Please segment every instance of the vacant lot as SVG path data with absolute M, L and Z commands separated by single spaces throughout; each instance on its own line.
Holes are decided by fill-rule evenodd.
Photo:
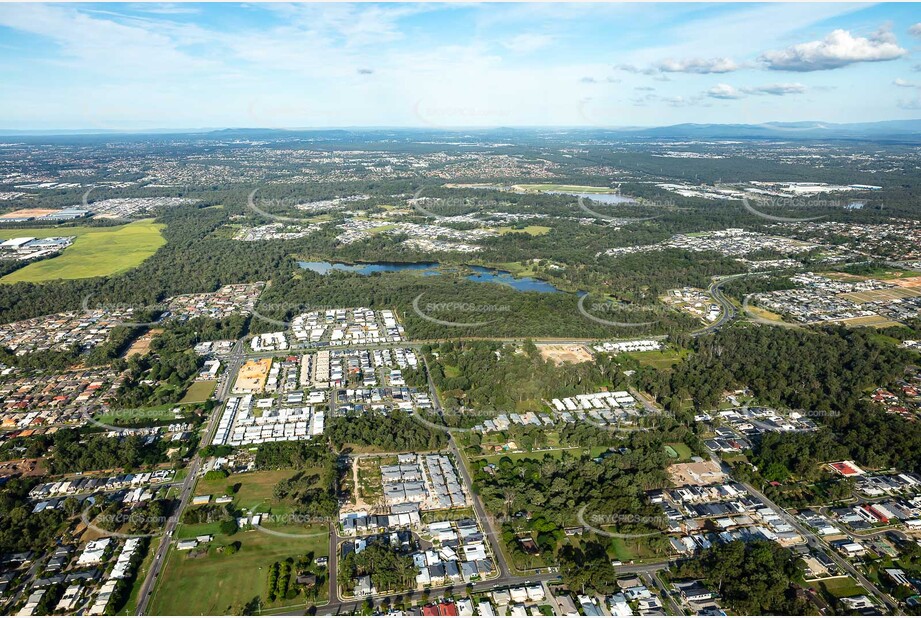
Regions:
M 234 497 L 234 506 L 240 509 L 256 512 L 276 512 L 280 509 L 288 509 L 291 505 L 274 500 L 274 489 L 276 484 L 282 480 L 294 477 L 297 471 L 290 469 L 283 470 L 268 470 L 238 474 L 233 474 L 225 478 L 211 481 L 201 479 L 195 489 L 196 495 L 206 495 L 219 496 L 225 494 L 228 486 L 239 484 L 239 488 Z
M 179 406 L 176 404 L 165 404 L 163 405 L 145 408 L 126 409 L 118 410 L 109 410 L 102 414 L 96 415 L 94 418 L 98 421 L 105 424 L 116 424 L 116 420 L 124 422 L 135 423 L 142 425 L 146 423 L 157 421 L 172 421 L 187 415 L 192 411 L 192 408 L 183 408 L 178 415 L 173 411 Z
M 197 381 L 192 384 L 185 393 L 179 403 L 201 403 L 207 401 L 214 391 L 217 382 L 213 380 L 208 381 Z
M 852 327 L 863 327 L 886 328 L 894 326 L 900 326 L 899 323 L 878 315 L 870 315 L 872 316 L 867 316 L 838 320 L 839 323 Z
M 234 609 L 260 596 L 263 600 L 262 608 L 280 607 L 303 602 L 303 597 L 293 600 L 279 600 L 271 604 L 267 602 L 267 572 L 272 563 L 313 553 L 314 557 L 327 556 L 329 548 L 328 529 L 324 526 L 303 529 L 303 536 L 295 537 L 274 536 L 258 531 L 239 532 L 231 537 L 217 534 L 205 553 L 171 550 L 149 608 L 150 615 L 215 615 L 235 613 Z M 242 543 L 239 552 L 229 556 L 217 550 L 223 546 L 236 541 Z M 326 590 L 321 590 L 321 598 L 325 598 Z
M 574 363 L 576 364 L 591 361 L 593 357 L 591 352 L 586 346 L 579 344 L 538 344 L 537 346 L 541 356 L 545 361 L 551 361 L 556 365 L 560 365 L 566 363 Z
M 155 337 L 163 332 L 163 329 L 158 328 L 149 330 L 137 338 L 125 352 L 122 356 L 122 358 L 127 358 L 134 355 L 138 355 L 142 356 L 148 353 L 152 342 Z
M 910 287 L 896 287 L 894 288 L 862 291 L 840 294 L 841 297 L 856 303 L 886 301 L 921 296 L 921 291 Z
M 74 243 L 57 256 L 30 264 L 3 277 L 0 282 L 5 283 L 30 282 L 36 283 L 64 279 L 76 279 L 110 275 L 135 268 L 167 242 L 160 233 L 164 226 L 146 219 L 121 226 L 100 228 L 86 227 L 21 229 L 0 231 L 0 239 L 30 236 L 42 238 L 56 236 L 76 236 Z
M 689 351 L 685 349 L 679 350 L 669 349 L 637 352 L 627 352 L 626 354 L 636 359 L 643 365 L 652 367 L 659 370 L 666 370 L 684 359 L 688 355 Z
M 538 225 L 530 225 L 521 228 L 505 227 L 496 228 L 500 234 L 519 233 L 525 233 L 534 236 L 545 235 L 551 231 L 550 227 Z
M 866 591 L 858 585 L 856 581 L 849 577 L 845 576 L 839 576 L 822 580 L 818 582 L 810 582 L 814 585 L 817 584 L 819 589 L 823 590 L 832 597 L 841 598 L 866 594 Z
M 272 604 L 267 602 L 267 569 L 272 563 L 290 558 L 296 559 L 310 553 L 317 557 L 329 555 L 329 531 L 327 525 L 288 524 L 264 516 L 264 526 L 281 535 L 258 530 L 241 531 L 231 536 L 221 535 L 218 523 L 180 525 L 175 537 L 181 539 L 211 533 L 215 540 L 190 552 L 172 549 L 150 606 L 151 615 L 212 615 L 227 614 L 258 597 L 263 599 L 263 608 L 282 607 L 303 602 L 303 597 L 293 600 L 279 600 Z M 239 487 L 234 496 L 234 508 L 282 516 L 293 508 L 292 502 L 275 500 L 274 486 L 280 481 L 294 476 L 298 471 L 289 470 L 269 470 L 239 474 L 212 481 L 200 480 L 194 490 L 197 495 L 223 496 L 231 485 Z M 236 541 L 242 545 L 236 554 L 228 556 L 219 549 Z M 325 598 L 326 590 L 321 590 L 321 599 Z M 305 474 L 318 473 L 308 469 Z

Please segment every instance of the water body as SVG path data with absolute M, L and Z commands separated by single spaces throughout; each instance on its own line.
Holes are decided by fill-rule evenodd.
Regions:
M 419 271 L 424 276 L 438 276 L 442 274 L 439 269 L 441 265 L 437 262 L 400 263 L 392 262 L 379 262 L 355 264 L 322 261 L 318 262 L 303 262 L 297 262 L 300 267 L 322 275 L 335 271 L 351 272 L 366 276 L 375 273 L 386 272 Z M 469 281 L 503 284 L 523 292 L 563 293 L 560 289 L 548 282 L 530 277 L 515 277 L 511 272 L 478 266 L 468 266 L 474 273 L 466 276 Z
M 502 270 L 497 270 L 479 266 L 469 266 L 475 273 L 465 277 L 469 280 L 477 282 L 484 282 L 497 283 L 509 286 L 519 291 L 532 292 L 557 293 L 563 292 L 550 283 L 542 280 L 530 277 L 515 277 L 511 272 Z
M 557 191 L 547 191 L 544 193 L 560 195 L 568 195 L 576 197 L 581 197 L 585 199 L 589 199 L 598 203 L 609 204 L 636 203 L 636 200 L 632 198 L 617 194 L 593 193 L 580 193 Z
M 442 274 L 436 269 L 441 265 L 436 262 L 402 263 L 390 262 L 380 262 L 353 264 L 321 261 L 319 262 L 298 262 L 299 267 L 324 275 L 332 271 L 340 271 L 357 273 L 363 275 L 368 275 L 381 272 L 420 271 L 426 276 L 432 276 Z

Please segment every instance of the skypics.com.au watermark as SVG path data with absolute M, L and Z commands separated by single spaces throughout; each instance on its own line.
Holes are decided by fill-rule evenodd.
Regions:
M 160 316 L 168 311 L 168 305 L 160 303 L 149 305 L 142 305 L 127 303 L 104 303 L 98 304 L 90 301 L 95 294 L 91 293 L 84 296 L 81 302 L 81 308 L 84 313 L 103 312 L 114 320 L 114 325 L 129 327 L 150 327 L 160 323 L 160 317 L 153 321 L 132 321 L 128 318 L 140 314 L 148 314 Z
M 412 306 L 414 313 L 426 321 L 444 326 L 464 328 L 475 328 L 484 326 L 499 321 L 499 317 L 488 320 L 465 322 L 446 320 L 434 317 L 429 313 L 449 312 L 453 314 L 462 313 L 474 315 L 493 314 L 503 314 L 508 315 L 512 310 L 509 305 L 494 305 L 471 303 L 462 301 L 430 302 L 422 304 L 421 300 L 425 293 L 423 292 L 413 299 Z
M 599 212 L 589 207 L 584 196 L 579 196 L 577 201 L 579 209 L 585 213 L 595 218 L 607 221 L 614 225 L 625 225 L 658 219 L 660 215 L 645 217 L 629 217 L 608 215 Z M 641 202 L 644 207 L 667 207 L 676 205 L 675 200 L 667 200 L 645 201 Z M 611 195 L 620 196 L 620 190 L 618 186 L 613 193 L 603 195 Z M 630 203 L 639 204 L 639 202 L 632 201 L 630 202 L 625 201 L 624 203 Z M 587 201 L 593 201 L 590 197 Z
M 268 208 L 275 210 L 282 210 L 287 211 L 298 206 L 303 201 L 293 197 L 271 198 L 260 198 L 257 205 L 256 196 L 262 187 L 257 187 L 249 193 L 247 200 L 247 207 L 253 212 L 263 217 L 280 223 L 308 225 L 315 222 L 316 212 L 307 217 L 300 217 L 285 215 L 280 215 L 265 209 Z
M 654 311 L 655 307 L 639 307 L 635 308 L 610 301 L 600 302 L 593 302 L 586 309 L 586 301 L 588 294 L 578 296 L 577 307 L 580 314 L 586 318 L 600 324 L 607 326 L 621 328 L 627 328 L 646 327 L 651 326 L 660 321 L 658 319 L 649 321 L 638 322 L 611 320 L 599 317 L 597 314 L 621 315 L 628 310 L 643 311 Z
M 835 200 L 815 199 L 800 200 L 788 197 L 772 197 L 768 198 L 758 198 L 757 206 L 787 210 L 810 208 L 841 208 L 843 204 Z M 777 223 L 798 223 L 814 221 L 826 218 L 827 214 L 813 217 L 792 217 L 772 215 L 756 208 L 746 195 L 741 198 L 743 207 L 747 212 L 765 220 Z
M 476 219 L 472 214 L 480 212 L 486 208 L 496 206 L 495 201 L 483 200 L 468 196 L 451 196 L 445 197 L 423 196 L 428 187 L 424 185 L 415 191 L 413 195 L 408 201 L 409 205 L 418 213 L 426 217 L 434 219 L 450 219 L 460 216 Z M 442 214 L 432 211 L 432 207 L 450 212 L 457 211 L 457 214 Z
M 308 303 L 259 303 L 252 311 L 253 317 L 260 320 L 286 330 L 292 328 L 292 322 L 297 316 L 306 314 L 312 312 L 324 312 L 328 310 L 332 310 L 341 309 L 341 306 L 325 305 L 316 305 Z M 263 312 L 273 313 L 279 315 L 292 316 L 291 319 L 285 319 L 273 318 L 266 315 Z

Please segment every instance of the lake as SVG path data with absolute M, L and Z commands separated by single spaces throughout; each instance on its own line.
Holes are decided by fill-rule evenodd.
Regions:
M 322 275 L 335 271 L 351 272 L 366 276 L 374 273 L 410 271 L 420 271 L 423 276 L 436 276 L 441 275 L 439 262 L 398 263 L 394 262 L 379 262 L 355 264 L 322 261 L 316 262 L 303 262 L 297 262 L 300 267 Z M 469 281 L 495 283 L 509 286 L 519 291 L 528 292 L 559 293 L 563 291 L 548 282 L 530 277 L 515 277 L 511 272 L 478 266 L 467 266 L 474 272 L 466 277 Z
M 581 197 L 585 199 L 589 199 L 599 203 L 610 204 L 635 203 L 635 199 L 618 194 L 592 193 L 580 193 L 556 191 L 547 191 L 544 193 L 560 195 L 570 195 L 576 197 Z

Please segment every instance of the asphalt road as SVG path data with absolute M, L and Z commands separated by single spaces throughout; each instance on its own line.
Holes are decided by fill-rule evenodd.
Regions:
M 472 498 L 475 512 L 489 542 L 499 573 L 498 577 L 472 584 L 470 590 L 481 591 L 533 582 L 546 582 L 558 579 L 558 574 L 548 573 L 517 576 L 512 574 L 501 548 L 498 535 L 481 501 L 471 490 L 472 478 L 453 436 L 449 430 L 449 447 L 458 465 L 458 469 Z M 180 504 L 168 520 L 155 555 L 139 593 L 136 615 L 145 615 L 159 576 L 165 562 L 174 532 L 190 500 L 203 461 L 196 452 L 189 465 L 189 473 L 181 485 Z M 320 615 L 338 615 L 352 613 L 361 609 L 366 599 L 356 600 L 342 599 L 339 595 L 337 580 L 338 570 L 338 547 L 340 540 L 334 524 L 330 524 L 329 568 L 329 602 L 315 608 Z M 215 394 L 215 399 L 222 403 L 229 396 L 234 377 L 245 360 L 264 356 L 275 356 L 280 352 L 269 352 L 258 354 L 246 354 L 240 339 L 226 359 L 224 378 Z M 406 601 L 421 602 L 424 597 L 433 598 L 452 590 L 468 589 L 465 585 L 453 585 L 399 594 L 384 594 L 373 597 L 379 601 L 398 597 Z M 653 575 L 669 565 L 668 560 L 644 565 L 624 565 L 615 568 L 621 573 L 633 573 Z M 223 407 L 217 406 L 209 421 L 201 445 L 211 444 Z M 429 387 L 435 409 L 439 413 L 443 410 L 436 390 L 429 377 Z M 588 340 L 547 340 L 555 342 L 583 343 Z M 407 347 L 420 347 L 422 342 L 401 342 Z M 303 608 L 284 615 L 303 615 L 307 609 Z M 384 346 L 366 346 L 370 348 L 395 346 L 391 344 Z
M 179 507 L 172 513 L 168 519 L 152 562 L 139 592 L 136 610 L 136 615 L 145 615 L 151 598 L 170 546 L 174 532 L 180 520 L 181 515 L 188 506 L 203 461 L 196 452 L 191 460 L 188 473 L 181 487 Z M 245 357 L 243 350 L 243 341 L 239 340 L 226 360 L 225 377 L 214 397 L 220 404 L 227 398 L 233 378 L 242 364 Z M 201 444 L 203 446 L 210 444 L 223 409 L 219 404 L 214 409 L 205 431 Z
M 449 440 L 449 446 L 456 461 L 464 483 L 472 500 L 475 512 L 489 542 L 499 570 L 499 578 L 509 576 L 510 572 L 507 562 L 501 548 L 497 534 L 493 526 L 493 522 L 484 508 L 480 499 L 472 490 L 472 479 L 465 460 L 457 446 L 453 433 L 448 430 Z M 436 412 L 441 415 L 443 410 L 437 390 L 432 379 L 425 355 L 423 353 L 422 357 L 426 367 L 426 372 L 431 399 Z
M 893 600 L 891 596 L 883 592 L 865 577 L 849 562 L 845 559 L 821 537 L 812 532 L 784 509 L 769 499 L 764 494 L 748 483 L 740 483 L 747 489 L 749 493 L 778 514 L 806 540 L 808 544 L 821 547 L 825 552 L 835 563 L 841 571 L 850 575 L 863 587 L 887 605 L 890 612 L 897 615 L 901 615 L 897 602 Z M 711 459 L 720 466 L 723 471 L 728 472 L 728 466 L 722 463 L 716 454 L 711 452 Z
M 735 307 L 730 300 L 726 298 L 721 289 L 722 285 L 729 281 L 743 277 L 748 275 L 749 273 L 740 274 L 714 278 L 708 288 L 708 292 L 712 297 L 716 303 L 720 305 L 722 310 L 719 318 L 714 322 L 697 331 L 690 334 L 695 337 L 700 336 L 714 332 L 732 321 L 736 317 L 738 313 Z
M 434 599 L 450 591 L 463 591 L 482 592 L 498 588 L 538 582 L 552 582 L 560 577 L 556 574 L 547 573 L 538 575 L 520 576 L 509 575 L 486 581 L 474 583 L 468 588 L 465 584 L 440 587 L 435 587 L 422 591 L 376 595 L 372 598 L 376 601 L 381 601 L 385 599 L 398 599 L 419 603 L 425 598 Z M 338 600 L 316 607 L 318 615 L 340 615 L 349 614 L 361 609 L 366 599 L 342 601 Z M 615 568 L 618 573 L 626 574 L 653 575 L 668 567 L 670 563 L 666 560 L 642 565 L 622 565 Z M 302 615 L 305 610 L 291 611 L 283 615 Z

